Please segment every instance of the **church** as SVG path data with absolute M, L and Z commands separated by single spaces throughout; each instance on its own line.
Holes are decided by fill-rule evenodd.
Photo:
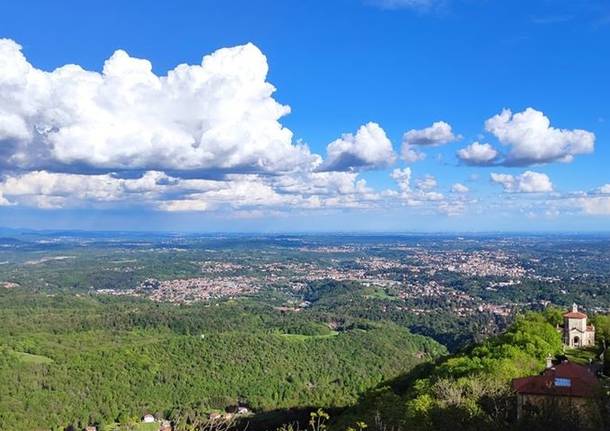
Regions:
M 578 306 L 574 303 L 571 310 L 563 314 L 564 321 L 563 332 L 563 341 L 566 346 L 572 348 L 578 348 L 591 346 L 595 346 L 595 326 L 587 324 L 587 315 L 578 311 Z

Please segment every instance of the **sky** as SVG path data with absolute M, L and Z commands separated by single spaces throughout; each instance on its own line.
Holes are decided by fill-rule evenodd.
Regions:
M 346 231 L 394 232 L 431 231 L 610 231 L 610 2 L 599 0 L 344 0 L 152 1 L 58 2 L 19 0 L 0 3 L 0 227 L 51 229 L 271 232 Z

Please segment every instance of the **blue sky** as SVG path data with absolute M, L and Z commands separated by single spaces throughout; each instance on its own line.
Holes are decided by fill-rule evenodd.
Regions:
M 251 1 L 106 2 L 84 6 L 83 2 L 4 2 L 0 7 L 0 37 L 6 39 L 0 53 L 0 133 L 2 171 L 0 225 L 16 227 L 53 228 L 273 231 L 346 230 L 405 231 L 420 230 L 608 230 L 610 226 L 610 103 L 610 5 L 603 1 L 381 0 Z M 183 76 L 180 85 L 150 83 L 181 64 L 200 65 L 204 54 L 213 56 L 212 65 Z M 149 60 L 153 70 L 134 73 L 135 58 Z M 52 72 L 67 64 L 80 65 L 81 71 Z M 408 147 L 412 157 L 405 157 L 405 133 L 411 131 Z M 114 69 L 101 72 L 112 55 Z M 132 84 L 139 79 L 151 88 Z M 210 76 L 207 88 L 198 86 Z

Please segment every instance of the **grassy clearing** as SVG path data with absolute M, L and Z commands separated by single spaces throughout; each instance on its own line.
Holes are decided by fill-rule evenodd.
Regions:
M 587 347 L 589 348 L 573 349 L 566 349 L 565 355 L 568 357 L 569 361 L 582 365 L 589 365 L 589 363 L 597 361 L 597 357 L 598 351 L 597 347 Z
M 24 352 L 13 352 L 13 353 L 21 363 L 30 364 L 50 364 L 54 362 L 51 358 L 45 356 L 26 353 Z
M 159 422 L 149 423 L 143 423 L 141 422 L 139 423 L 120 424 L 116 423 L 107 425 L 102 428 L 101 431 L 158 431 L 160 426 Z
M 337 331 L 333 331 L 329 334 L 321 335 L 313 335 L 291 334 L 281 334 L 282 337 L 293 340 L 300 341 L 304 341 L 312 339 L 318 339 L 329 338 L 337 336 L 340 333 Z
M 364 291 L 363 295 L 365 299 L 387 300 L 394 301 L 400 299 L 395 296 L 389 294 L 385 289 L 381 288 L 369 288 Z

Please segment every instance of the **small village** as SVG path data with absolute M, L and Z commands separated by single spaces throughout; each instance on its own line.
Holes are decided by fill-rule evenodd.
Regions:
M 329 265 L 307 260 L 296 263 L 255 259 L 249 262 L 223 262 L 207 260 L 198 263 L 202 274 L 196 277 L 164 280 L 150 278 L 131 288 L 125 289 L 104 288 L 95 290 L 96 294 L 120 296 L 143 296 L 155 301 L 183 304 L 252 295 L 268 288 L 286 289 L 297 295 L 311 283 L 329 280 L 358 282 L 365 286 L 375 286 L 404 301 L 425 299 L 447 300 L 455 314 L 460 317 L 481 313 L 488 313 L 504 317 L 508 316 L 521 306 L 532 306 L 528 304 L 487 302 L 449 286 L 443 280 L 444 274 L 456 273 L 461 276 L 488 279 L 486 290 L 494 291 L 518 285 L 525 279 L 549 281 L 539 275 L 532 269 L 524 269 L 513 256 L 503 252 L 466 252 L 450 251 L 432 252 L 418 248 L 399 248 L 401 252 L 409 253 L 409 259 L 381 257 L 357 258 L 348 267 L 337 255 L 360 251 L 356 246 L 303 248 L 305 252 L 331 256 Z M 404 311 L 417 314 L 435 313 L 434 308 L 408 305 L 400 306 Z

